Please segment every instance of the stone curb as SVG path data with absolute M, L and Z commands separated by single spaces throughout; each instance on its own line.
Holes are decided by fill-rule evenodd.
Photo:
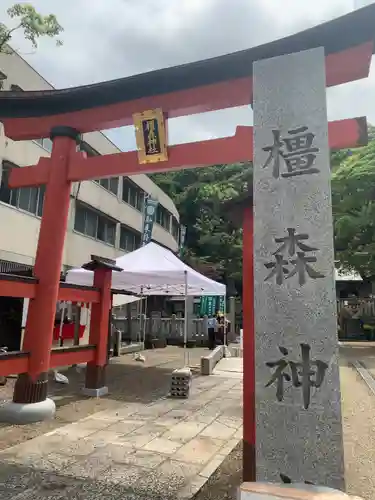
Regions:
M 216 365 L 224 356 L 224 346 L 217 346 L 215 349 L 206 356 L 202 356 L 201 359 L 201 375 L 205 375 L 206 376 L 211 375 Z
M 121 346 L 119 350 L 119 354 L 121 355 L 139 352 L 143 350 L 144 350 L 144 344 L 142 343 L 133 343 L 133 344 Z
M 224 461 L 231 452 L 240 441 L 238 438 L 234 444 L 234 440 L 232 440 L 233 445 L 229 451 L 228 443 L 225 445 L 222 453 L 219 452 L 209 463 L 205 465 L 201 472 L 196 476 L 195 476 L 193 480 L 177 493 L 177 500 L 190 500 L 199 492 L 209 479 Z
M 358 361 L 354 361 L 351 363 L 366 384 L 369 389 L 375 397 L 375 380 L 365 366 L 365 365 Z

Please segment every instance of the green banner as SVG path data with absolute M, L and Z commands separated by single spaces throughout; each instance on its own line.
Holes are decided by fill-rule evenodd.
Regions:
M 217 310 L 221 313 L 224 314 L 225 310 L 225 298 L 224 296 L 221 296 L 217 297 L 218 301 L 217 300 L 218 304 Z
M 179 255 L 181 256 L 183 248 L 184 248 L 186 237 L 187 227 L 184 225 L 180 225 L 180 233 L 179 238 L 180 236 L 179 247 Z
M 201 296 L 200 299 L 199 315 L 202 316 L 206 315 L 207 305 L 207 296 Z
M 156 214 L 156 210 L 158 205 L 158 201 L 154 200 L 150 197 L 145 199 L 144 216 L 143 227 L 142 242 L 142 246 L 143 246 L 151 242 L 153 226 L 155 221 Z
M 224 296 L 200 296 L 200 305 L 199 312 L 200 316 L 214 316 L 217 312 L 224 313 L 224 300 L 225 300 Z
M 216 301 L 216 297 L 212 296 L 207 296 L 207 313 L 205 313 L 209 316 L 214 315 L 216 311 L 215 312 Z

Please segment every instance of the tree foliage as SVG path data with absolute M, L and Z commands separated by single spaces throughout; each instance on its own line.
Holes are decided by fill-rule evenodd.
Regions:
M 375 129 L 371 127 L 369 135 L 370 139 L 368 146 L 353 151 L 351 155 L 345 157 L 334 171 L 332 178 L 332 197 L 334 221 L 336 256 L 344 268 L 357 270 L 363 277 L 370 277 L 375 275 L 375 133 Z
M 39 38 L 44 37 L 56 38 L 63 32 L 63 27 L 59 24 L 55 15 L 51 14 L 45 16 L 41 14 L 30 4 L 22 4 L 18 3 L 8 9 L 7 13 L 10 19 L 10 27 L 0 22 L 0 53 L 9 51 L 8 45 L 12 38 L 13 34 L 17 31 L 23 31 L 25 39 L 29 40 L 34 48 L 37 48 Z M 62 45 L 62 41 L 57 38 L 55 43 L 59 46 Z
M 153 179 L 174 201 L 180 213 L 181 223 L 187 226 L 187 233 L 186 246 L 183 256 L 188 263 L 198 270 L 215 279 L 219 279 L 241 281 L 242 261 L 242 230 L 234 225 L 226 216 L 224 205 L 225 201 L 234 199 L 247 190 L 252 181 L 252 164 L 233 164 L 231 165 L 216 165 L 211 167 L 191 169 L 152 175 Z
M 168 173 L 154 174 L 153 179 L 174 201 L 179 211 L 182 223 L 187 226 L 187 239 L 183 257 L 192 267 L 215 279 L 222 279 L 228 283 L 231 279 L 235 281 L 237 290 L 241 289 L 242 273 L 242 230 L 231 223 L 227 216 L 224 201 L 238 198 L 252 182 L 252 164 L 235 164 L 233 165 L 218 165 L 207 168 L 199 168 Z M 332 195 L 334 222 L 336 257 L 344 269 L 354 269 L 365 277 L 375 276 L 375 128 L 370 127 L 368 146 L 351 151 L 345 150 L 332 153 L 331 157 L 332 179 Z

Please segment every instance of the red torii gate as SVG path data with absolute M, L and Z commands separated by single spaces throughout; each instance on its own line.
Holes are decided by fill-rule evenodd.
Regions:
M 30 352 L 27 374 L 21 374 L 16 385 L 15 402 L 21 393 L 24 403 L 40 401 L 46 394 L 39 395 L 39 386 L 50 366 L 50 354 L 56 302 L 59 297 L 59 281 L 72 182 L 119 175 L 128 175 L 206 166 L 218 163 L 244 162 L 252 160 L 252 127 L 239 127 L 233 137 L 168 147 L 168 161 L 139 164 L 136 151 L 90 158 L 77 151 L 76 145 L 82 133 L 132 124 L 132 115 L 160 107 L 167 118 L 250 104 L 252 100 L 252 62 L 259 60 L 321 46 L 325 46 L 327 87 L 367 77 L 374 48 L 375 30 L 375 4 L 330 22 L 269 44 L 216 58 L 95 85 L 64 90 L 15 93 L 3 91 L 0 95 L 0 117 L 8 137 L 15 140 L 29 140 L 49 136 L 54 141 L 51 158 L 41 158 L 38 165 L 13 170 L 10 177 L 10 187 L 36 186 L 46 184 L 45 200 L 34 271 L 38 283 L 31 298 L 23 346 Z M 245 209 L 244 225 L 244 429 L 244 480 L 255 480 L 254 364 L 252 218 L 251 202 Z M 366 118 L 356 118 L 329 123 L 329 144 L 332 149 L 346 148 L 364 145 L 367 140 Z M 97 389 L 103 385 L 104 368 L 98 364 L 92 368 Z M 96 336 L 106 338 L 107 325 L 102 322 Z M 8 362 L 9 372 L 13 372 L 12 364 Z

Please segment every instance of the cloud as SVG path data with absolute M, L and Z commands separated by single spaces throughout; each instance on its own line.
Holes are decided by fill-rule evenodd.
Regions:
M 33 5 L 43 13 L 54 12 L 64 27 L 64 46 L 57 49 L 51 40 L 42 40 L 37 52 L 24 56 L 41 74 L 55 86 L 60 88 L 102 81 L 207 58 L 261 44 L 294 33 L 351 11 L 354 6 L 353 0 L 315 0 L 313 4 L 299 0 L 166 0 L 110 0 L 67 0 L 63 2 L 55 0 L 33 0 Z M 232 135 L 237 125 L 252 123 L 252 111 L 247 107 L 170 120 L 170 142 L 175 143 Z M 375 86 L 375 72 L 372 71 L 369 79 L 328 90 L 328 107 L 330 119 L 367 115 L 370 121 L 375 123 L 375 107 L 372 90 Z M 110 131 L 109 136 L 124 149 L 132 149 L 136 146 L 132 127 Z M 22 53 L 30 52 L 30 47 L 18 35 L 13 41 Z M 0 21 L 5 21 L 4 14 L 5 8 L 13 4 L 15 0 L 1 0 Z

